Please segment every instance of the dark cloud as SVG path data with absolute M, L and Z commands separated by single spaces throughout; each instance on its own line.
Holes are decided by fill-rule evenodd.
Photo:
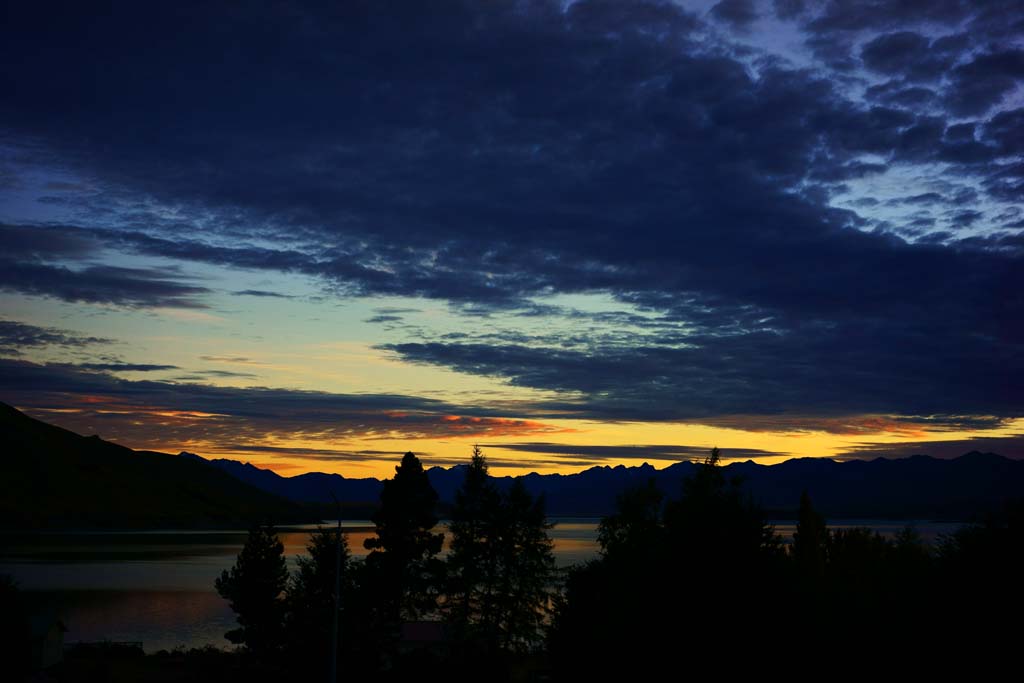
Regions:
M 203 355 L 199 358 L 206 361 L 239 364 L 259 364 L 258 362 L 247 357 L 211 355 Z
M 911 81 L 933 81 L 938 79 L 952 66 L 956 59 L 956 53 L 938 49 L 927 37 L 912 31 L 901 31 L 882 35 L 871 40 L 862 47 L 861 57 L 867 67 L 877 72 L 889 75 L 898 75 Z
M 213 377 L 230 378 L 256 378 L 258 375 L 251 373 L 221 370 L 201 370 L 193 372 L 196 375 L 201 375 Z
M 362 450 L 352 450 L 321 448 L 282 447 L 240 443 L 227 443 L 217 445 L 217 452 L 232 453 L 243 452 L 247 453 L 270 454 L 276 456 L 286 456 L 290 458 L 334 462 L 355 462 L 364 461 L 370 458 L 382 457 L 403 456 L 406 451 Z M 430 454 L 416 453 L 420 456 Z
M 1020 135 L 1024 128 L 1024 108 L 1019 108 L 998 113 L 984 125 L 984 135 L 986 139 L 996 145 L 999 151 L 999 156 L 1008 157 L 1024 155 L 1024 135 Z
M 996 111 L 1017 76 L 1020 52 L 1003 44 L 1022 13 L 1014 4 L 936 0 L 925 13 L 916 2 L 779 2 L 776 7 L 841 74 L 759 58 L 729 42 L 726 23 L 709 33 L 701 21 L 668 2 L 452 2 L 439 7 L 361 2 L 305 7 L 128 3 L 101 20 L 85 6 L 54 12 L 34 3 L 20 3 L 7 27 L 34 25 L 38 31 L 7 30 L 0 45 L 3 91 L 20 93 L 0 103 L 5 125 L 17 139 L 35 140 L 64 167 L 101 180 L 125 209 L 88 200 L 80 226 L 53 228 L 54 244 L 21 230 L 26 271 L 3 271 L 0 286 L 76 300 L 152 305 L 195 305 L 207 291 L 172 272 L 93 270 L 100 247 L 145 256 L 307 276 L 333 294 L 423 297 L 447 302 L 460 315 L 564 316 L 532 300 L 556 294 L 602 294 L 660 319 L 616 321 L 618 340 L 598 338 L 587 329 L 533 346 L 496 330 L 491 339 L 392 345 L 404 358 L 568 393 L 562 408 L 572 414 L 703 419 L 718 414 L 893 412 L 897 414 L 1022 414 L 1024 303 L 1018 294 L 1023 262 L 1009 220 L 998 239 L 960 240 L 1022 195 L 1020 113 Z M 870 196 L 836 209 L 829 199 L 865 178 L 888 171 L 933 181 L 937 162 L 948 165 L 926 215 L 881 220 L 868 212 Z M 888 80 L 858 96 L 865 83 L 859 56 Z M 978 186 L 976 197 L 956 193 L 956 186 Z M 402 312 L 376 311 L 379 323 Z M 906 195 L 923 195 L 919 181 Z
M 591 457 L 599 461 L 619 461 L 626 459 L 668 460 L 668 461 L 701 460 L 707 456 L 710 449 L 706 447 L 671 445 L 631 445 L 617 446 L 560 444 L 547 442 L 529 442 L 512 444 L 489 443 L 480 445 L 492 448 L 522 452 Z M 789 455 L 788 453 L 767 451 L 756 449 L 722 448 L 719 455 L 724 459 L 754 459 L 764 457 Z
M 928 192 L 906 197 L 899 200 L 899 203 L 906 204 L 929 204 L 940 203 L 944 200 L 943 196 L 935 192 Z
M 782 427 L 788 414 L 845 415 L 871 413 L 927 415 L 956 414 L 1024 415 L 1017 392 L 1006 378 L 1024 372 L 1020 356 L 1008 349 L 1003 355 L 989 356 L 982 362 L 982 349 L 992 349 L 985 339 L 961 340 L 964 345 L 953 349 L 942 335 L 910 326 L 879 326 L 854 330 L 803 325 L 788 332 L 770 330 L 725 336 L 690 336 L 685 347 L 645 345 L 640 338 L 631 343 L 602 345 L 580 350 L 502 344 L 407 343 L 385 346 L 409 361 L 449 367 L 462 372 L 503 378 L 516 385 L 583 395 L 577 406 L 585 414 L 628 419 L 711 421 L 722 415 L 777 415 L 776 425 Z M 980 373 L 965 377 L 962 363 L 969 361 Z M 905 353 L 909 347 L 918 350 L 915 356 Z
M 923 20 L 922 12 L 926 6 L 927 21 L 938 24 L 956 24 L 972 14 L 971 3 L 967 0 L 931 0 L 925 4 L 917 0 L 826 0 L 813 3 L 820 11 L 810 23 L 811 30 L 818 32 L 860 31 L 870 29 L 884 29 L 897 24 L 912 24 Z
M 973 236 L 962 238 L 956 241 L 956 246 L 963 249 L 973 250 L 996 251 L 1019 255 L 1024 255 L 1024 236 L 1019 233 L 997 232 L 992 234 L 983 236 Z
M 922 109 L 937 99 L 937 93 L 932 89 L 920 86 L 908 86 L 903 80 L 892 80 L 879 85 L 870 86 L 866 92 L 867 97 L 882 104 L 911 109 Z
M 902 233 L 916 237 L 918 242 L 932 244 L 940 244 L 944 242 L 953 235 L 946 231 L 937 231 L 932 230 L 936 223 L 936 219 L 929 216 L 918 216 L 903 227 Z
M 605 461 L 597 459 L 574 457 L 569 456 L 565 457 L 541 458 L 535 456 L 530 458 L 529 463 L 524 463 L 522 459 L 514 458 L 488 457 L 487 462 L 489 469 L 522 469 L 525 465 L 538 470 L 549 467 L 563 468 L 568 467 L 577 467 L 586 468 L 596 466 L 607 465 Z M 468 459 L 464 457 L 456 457 L 428 456 L 423 459 L 425 464 L 432 467 L 446 467 L 466 465 Z
M 1024 51 L 1018 48 L 980 54 L 969 62 L 956 67 L 952 74 L 952 84 L 946 95 L 946 103 L 952 113 L 959 116 L 984 114 L 995 105 L 1000 103 L 1005 96 L 1019 85 L 1024 77 Z
M 233 295 L 240 296 L 249 296 L 267 298 L 278 298 L 291 299 L 295 297 L 293 296 L 265 290 L 248 289 L 232 292 Z
M 174 365 L 134 363 L 114 362 L 108 362 L 106 363 L 80 363 L 75 366 L 88 370 L 107 371 L 116 372 L 120 371 L 127 372 L 150 372 L 180 369 L 179 367 Z
M 778 18 L 785 20 L 791 20 L 803 13 L 806 9 L 806 3 L 802 0 L 773 0 L 773 8 Z
M 404 307 L 378 307 L 373 309 L 377 314 L 384 315 L 398 315 L 410 313 L 421 313 L 423 309 Z
M 982 218 L 983 214 L 980 212 L 972 210 L 967 210 L 965 211 L 958 211 L 950 218 L 952 225 L 959 227 L 967 227 L 972 225 Z
M 104 242 L 100 233 L 73 226 L 46 227 L 0 224 L 0 238 L 5 248 L 0 257 L 0 289 L 35 295 L 48 296 L 72 302 L 103 303 L 142 307 L 164 306 L 190 308 L 204 307 L 198 298 L 210 290 L 190 281 L 175 268 L 132 268 L 93 263 L 99 255 Z
M 994 429 L 1005 426 L 1010 421 L 1006 418 L 954 414 L 938 415 L 910 415 L 900 416 L 861 414 L 855 415 L 825 416 L 818 414 L 789 414 L 731 415 L 716 416 L 701 421 L 713 426 L 759 432 L 781 432 L 796 433 L 819 432 L 848 436 L 867 436 L 885 433 L 905 438 L 919 436 L 926 432 L 933 432 Z
M 64 192 L 84 192 L 93 191 L 96 189 L 80 183 L 61 181 L 49 181 L 44 184 L 45 190 L 50 190 Z
M 132 250 L 142 254 L 251 269 L 268 269 L 286 272 L 295 271 L 308 271 L 310 267 L 309 255 L 298 251 L 267 248 L 235 243 L 231 246 L 217 245 L 189 239 L 167 239 L 138 232 L 105 230 L 100 233 L 109 244 Z M 258 290 L 245 290 L 250 294 Z
M 858 36 L 869 42 L 887 34 L 924 33 L 931 35 L 954 31 L 930 41 L 927 54 L 912 55 L 901 49 L 899 42 L 894 40 L 887 50 L 879 45 L 880 55 L 888 62 L 894 57 L 900 65 L 907 66 L 920 62 L 925 63 L 948 54 L 966 56 L 975 45 L 1010 43 L 1024 30 L 1024 17 L 1016 0 L 990 0 L 980 3 L 963 0 L 929 0 L 923 3 L 918 0 L 826 0 L 808 2 L 808 10 L 797 18 L 807 37 L 807 43 L 823 58 L 836 65 L 848 64 Z
M 956 431 L 965 430 L 986 430 L 999 428 L 1007 425 L 1007 420 L 994 416 L 962 415 L 954 415 L 934 416 L 908 416 L 892 418 L 895 422 L 903 422 L 916 428 L 924 426 L 934 430 Z
M 753 0 L 722 0 L 712 7 L 710 12 L 713 17 L 721 21 L 738 26 L 744 27 L 755 21 L 758 17 L 758 13 Z
M 19 355 L 24 349 L 51 346 L 56 346 L 68 348 L 80 348 L 86 346 L 112 344 L 115 340 L 93 336 L 82 335 L 66 330 L 54 328 L 37 326 L 12 320 L 0 320 L 0 353 Z
M 958 164 L 980 164 L 992 161 L 997 152 L 989 145 L 974 141 L 952 140 L 954 141 L 944 143 L 939 150 L 938 159 L 942 161 Z
M 322 448 L 294 448 L 232 443 L 219 446 L 213 452 L 227 454 L 248 453 L 319 462 L 357 464 L 369 460 L 385 458 L 400 458 L 406 451 L 364 450 L 353 450 Z M 438 467 L 466 465 L 468 458 L 437 456 L 427 452 L 415 451 L 416 455 L 422 460 L 427 467 Z M 600 460 L 572 458 L 531 459 L 530 466 L 556 465 L 565 466 L 590 466 L 604 463 Z M 488 464 L 491 469 L 514 468 L 522 468 L 524 464 L 522 460 L 513 458 L 488 457 Z
M 182 281 L 180 273 L 152 268 L 129 268 L 105 265 L 91 266 L 76 270 L 62 266 L 4 261 L 0 258 L 0 289 L 28 294 L 52 297 L 71 302 L 114 304 L 139 307 L 205 308 L 204 304 L 195 297 L 209 292 L 207 288 Z
M 0 223 L 0 241 L 5 247 L 1 258 L 22 261 L 38 261 L 59 258 L 79 259 L 94 256 L 101 247 L 101 243 L 92 232 L 78 228 L 64 226 L 58 227 L 43 227 Z
M 151 380 L 129 381 L 107 373 L 85 371 L 70 365 L 43 365 L 22 361 L 0 359 L 0 400 L 80 433 L 96 433 L 136 448 L 170 448 L 187 451 L 189 442 L 264 445 L 267 438 L 316 437 L 323 439 L 364 438 L 500 438 L 515 434 L 541 434 L 562 431 L 536 420 L 505 417 L 502 412 L 454 404 L 441 400 L 394 394 L 344 394 L 259 387 L 243 388 Z M 530 411 L 526 405 L 511 411 L 517 415 Z

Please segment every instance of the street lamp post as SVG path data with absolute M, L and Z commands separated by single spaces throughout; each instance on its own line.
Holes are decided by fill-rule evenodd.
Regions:
M 334 607 L 332 615 L 331 657 L 329 671 L 329 683 L 337 683 L 337 658 L 340 600 L 340 586 L 342 531 L 341 506 L 335 494 L 331 491 L 331 496 L 335 503 L 337 510 L 337 526 L 334 591 Z

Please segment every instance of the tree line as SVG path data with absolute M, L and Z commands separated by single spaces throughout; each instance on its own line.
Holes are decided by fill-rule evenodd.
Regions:
M 328 670 L 336 577 L 340 578 L 339 647 L 344 676 L 402 680 L 437 672 L 449 680 L 612 680 L 683 669 L 689 663 L 712 664 L 726 673 L 756 673 L 777 665 L 780 649 L 791 652 L 803 674 L 831 664 L 838 644 L 871 643 L 847 663 L 852 667 L 914 662 L 921 671 L 938 662 L 919 655 L 934 650 L 934 644 L 953 637 L 960 648 L 942 653 L 947 662 L 955 653 L 987 652 L 982 662 L 993 662 L 992 652 L 1013 652 L 1016 630 L 993 616 L 998 611 L 1019 619 L 1024 602 L 1024 507 L 1018 505 L 981 523 L 968 525 L 931 547 L 909 528 L 890 540 L 866 528 L 829 530 L 805 491 L 793 540 L 786 544 L 737 481 L 725 478 L 716 448 L 673 497 L 657 489 L 653 481 L 620 495 L 614 513 L 600 521 L 598 557 L 557 575 L 542 497 L 532 497 L 519 479 L 503 494 L 490 479 L 484 455 L 476 447 L 451 513 L 449 553 L 440 559 L 443 535 L 435 532 L 437 498 L 418 459 L 409 452 L 384 486 L 366 561 L 352 561 L 344 535 L 333 529 L 318 529 L 293 574 L 288 573 L 281 544 L 268 526 L 254 528 L 234 567 L 216 582 L 238 616 L 239 628 L 227 636 L 268 665 L 287 660 L 289 672 L 322 681 Z
M 708 666 L 721 675 L 808 677 L 952 673 L 955 666 L 969 666 L 971 678 L 985 678 L 1015 659 L 1019 646 L 1019 616 L 1024 605 L 1024 505 L 1018 503 L 978 523 L 967 524 L 930 547 L 909 526 L 890 540 L 866 527 L 830 530 L 805 491 L 801 498 L 795 535 L 789 544 L 777 534 L 758 505 L 742 491 L 740 479 L 726 480 L 715 448 L 675 497 L 668 498 L 651 483 L 620 496 L 615 513 L 603 519 L 599 527 L 600 557 L 570 572 L 547 641 L 552 676 L 558 680 L 621 680 L 650 671 L 676 671 Z
M 543 497 L 533 497 L 518 479 L 506 493 L 498 490 L 489 476 L 487 462 L 479 448 L 475 448 L 451 513 L 449 553 L 440 559 L 445 534 L 436 532 L 438 497 L 414 453 L 406 453 L 392 478 L 384 482 L 379 508 L 372 519 L 377 534 L 364 542 L 369 554 L 362 563 L 352 559 L 345 534 L 338 529 L 321 527 L 312 534 L 305 556 L 299 556 L 295 573 L 288 572 L 283 546 L 270 525 L 254 526 L 234 566 L 217 578 L 216 589 L 236 613 L 239 626 L 225 635 L 271 669 L 287 660 L 289 670 L 322 681 L 330 667 L 334 611 L 338 603 L 338 658 L 344 662 L 344 676 L 385 675 L 398 679 L 442 665 L 447 674 L 491 672 L 499 679 L 541 646 L 555 591 L 555 564 Z

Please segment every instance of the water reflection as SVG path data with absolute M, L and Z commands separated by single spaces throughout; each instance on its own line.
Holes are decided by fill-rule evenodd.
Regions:
M 0 536 L 0 574 L 11 574 L 36 602 L 55 606 L 69 628 L 65 642 L 109 640 L 142 641 L 147 652 L 182 645 L 195 648 L 206 645 L 227 646 L 222 634 L 234 626 L 234 615 L 214 590 L 214 581 L 221 571 L 231 567 L 246 538 L 246 530 L 210 531 L 183 530 L 158 532 L 10 534 Z M 558 519 L 550 532 L 558 565 L 562 568 L 597 556 L 597 519 Z M 304 554 L 313 525 L 284 527 L 278 531 L 292 569 L 297 555 Z M 366 556 L 363 541 L 374 534 L 371 522 L 364 520 L 343 522 L 353 556 Z M 890 537 L 906 526 L 906 522 L 855 521 L 830 526 L 835 529 L 866 525 Z M 925 522 L 913 524 L 925 541 L 932 542 L 941 534 L 952 532 L 959 525 Z M 790 540 L 796 525 L 788 522 L 775 524 L 777 532 Z
M 0 574 L 11 574 L 38 606 L 50 605 L 62 615 L 69 630 L 65 642 L 142 641 L 147 652 L 176 647 L 229 646 L 222 634 L 235 627 L 233 612 L 214 590 L 214 579 L 232 566 L 246 539 L 247 530 L 215 531 L 105 532 L 8 534 L 0 536 Z M 562 567 L 596 555 L 596 520 L 565 520 L 552 529 L 556 558 Z M 315 524 L 280 528 L 279 533 L 290 567 L 294 569 L 296 556 L 304 554 Z M 373 524 L 367 520 L 343 521 L 353 557 L 366 557 L 363 541 L 373 535 Z
M 211 591 L 78 590 L 32 592 L 34 605 L 52 607 L 68 628 L 64 642 L 142 641 L 145 651 L 151 652 L 178 647 L 228 646 L 223 633 L 236 627 L 235 616 L 226 602 Z

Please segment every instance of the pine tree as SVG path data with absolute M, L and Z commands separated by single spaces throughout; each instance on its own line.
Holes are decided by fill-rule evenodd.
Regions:
M 521 479 L 517 478 L 503 499 L 499 519 L 500 536 L 496 539 L 499 549 L 499 573 L 497 611 L 497 623 L 500 630 L 502 647 L 507 650 L 527 650 L 537 642 L 549 612 L 555 563 L 551 541 L 546 532 L 553 527 L 547 522 L 543 496 L 534 497 L 529 494 Z
M 364 541 L 364 547 L 372 551 L 366 560 L 368 569 L 376 584 L 377 609 L 384 620 L 393 624 L 406 620 L 415 620 L 436 609 L 438 580 L 442 565 L 436 558 L 442 547 L 444 534 L 431 533 L 437 523 L 436 508 L 438 498 L 418 458 L 410 451 L 403 458 L 393 479 L 384 482 L 379 510 L 373 517 L 377 536 Z
M 643 558 L 653 558 L 660 552 L 664 539 L 664 530 L 661 519 L 664 495 L 658 488 L 652 477 L 644 485 L 629 489 L 618 496 L 616 502 L 616 512 L 602 519 L 599 526 L 598 539 L 604 557 L 629 562 L 635 562 Z
M 507 494 L 500 494 L 488 474 L 486 459 L 476 446 L 463 485 L 457 493 L 451 522 L 452 544 L 448 560 L 450 617 L 460 628 L 462 635 L 487 651 L 528 649 L 538 640 L 550 606 L 554 568 L 553 546 L 546 532 L 551 528 L 546 519 L 543 498 L 530 496 L 521 479 L 516 479 Z
M 336 565 L 340 564 L 341 612 L 347 612 L 348 597 L 352 594 L 350 573 L 348 569 L 350 557 L 346 536 L 331 528 L 319 528 L 311 535 L 307 550 L 309 554 L 297 557 L 297 568 L 291 579 L 287 596 L 288 618 L 288 638 L 295 655 L 314 670 L 327 667 L 334 606 L 334 594 L 336 582 Z M 341 556 L 338 561 L 339 541 Z
M 820 581 L 824 575 L 829 534 L 824 518 L 814 509 L 807 491 L 803 491 L 801 496 L 796 530 L 792 549 L 799 573 L 802 579 L 808 582 L 815 583 Z
M 246 645 L 251 651 L 260 655 L 272 654 L 280 647 L 285 608 L 282 596 L 287 586 L 288 574 L 282 545 L 271 525 L 257 525 L 252 528 L 234 566 L 229 570 L 224 570 L 215 583 L 218 593 L 230 603 L 231 608 L 236 614 L 239 627 L 225 634 L 226 638 L 233 643 Z
M 471 462 L 467 469 L 463 484 L 456 493 L 449 529 L 452 535 L 450 550 L 447 561 L 448 571 L 448 616 L 462 631 L 465 637 L 475 624 L 480 631 L 488 631 L 493 612 L 493 601 L 498 561 L 495 534 L 500 502 L 499 494 L 490 479 L 486 460 L 478 446 L 474 446 Z

